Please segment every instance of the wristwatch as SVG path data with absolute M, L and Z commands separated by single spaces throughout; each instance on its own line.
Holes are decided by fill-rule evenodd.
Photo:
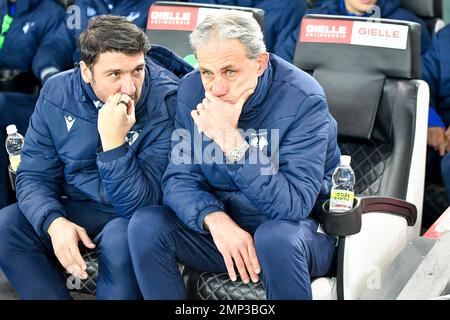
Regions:
M 241 145 L 235 146 L 230 149 L 226 154 L 226 157 L 229 162 L 238 162 L 244 157 L 246 152 L 249 147 L 249 145 L 245 140 Z

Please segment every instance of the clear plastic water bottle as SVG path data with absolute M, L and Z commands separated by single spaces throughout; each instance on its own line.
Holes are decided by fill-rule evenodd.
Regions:
M 352 209 L 354 200 L 354 193 L 355 175 L 353 170 L 350 165 L 351 161 L 351 156 L 342 155 L 340 159 L 340 164 L 335 170 L 333 174 L 332 179 L 333 185 L 331 191 L 329 211 L 335 213 L 343 213 Z
M 16 172 L 18 167 L 20 163 L 20 153 L 22 148 L 24 144 L 24 138 L 18 131 L 15 125 L 11 125 L 7 126 L 6 130 L 8 135 L 5 142 L 5 146 L 8 154 L 9 154 L 10 164 L 12 171 Z

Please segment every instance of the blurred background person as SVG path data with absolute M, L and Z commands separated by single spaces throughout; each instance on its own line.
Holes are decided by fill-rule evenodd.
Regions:
M 429 84 L 430 90 L 430 104 L 428 124 L 428 135 L 427 140 L 428 144 L 427 157 L 427 176 L 426 181 L 436 183 L 443 181 L 447 192 L 448 203 L 450 204 L 450 153 L 450 118 L 450 26 L 447 26 L 438 33 L 433 40 L 433 43 L 429 51 L 424 55 L 422 73 L 423 71 L 423 79 Z
M 0 149 L 0 209 L 8 204 L 16 201 L 8 177 L 8 156 L 4 146 L 6 135 L 6 125 L 15 124 L 21 134 L 25 135 L 30 117 L 34 109 L 39 88 L 49 77 L 71 66 L 71 57 L 70 44 L 64 21 L 64 11 L 62 7 L 52 0 L 0 0 L 0 16 L 2 23 L 0 38 L 0 144 L 4 145 Z

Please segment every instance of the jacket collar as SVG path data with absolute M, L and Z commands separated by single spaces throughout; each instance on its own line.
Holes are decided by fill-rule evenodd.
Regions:
M 266 97 L 270 88 L 272 81 L 273 68 L 271 63 L 269 60 L 268 66 L 264 73 L 259 77 L 257 86 L 254 92 L 247 101 L 244 105 L 243 110 L 241 115 L 241 119 L 249 118 L 254 115 L 257 111 L 258 107 L 262 104 Z
M 150 51 L 147 54 L 151 61 L 160 66 L 170 71 L 179 78 L 181 78 L 189 72 L 193 71 L 193 67 L 180 57 L 169 49 L 152 43 Z
M 386 18 L 391 16 L 394 12 L 400 8 L 400 4 L 399 0 L 378 0 L 377 5 L 380 7 L 381 11 L 381 17 L 385 17 Z

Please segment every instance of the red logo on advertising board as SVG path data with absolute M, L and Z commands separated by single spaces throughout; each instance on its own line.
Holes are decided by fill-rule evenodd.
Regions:
M 339 20 L 315 19 L 303 19 L 301 29 L 300 42 L 332 43 L 346 44 L 350 44 L 352 36 L 353 21 Z
M 151 7 L 149 12 L 147 26 L 147 30 L 171 30 L 192 31 L 196 27 L 197 21 L 198 12 L 198 8 L 187 7 L 167 6 L 160 6 L 156 5 Z

